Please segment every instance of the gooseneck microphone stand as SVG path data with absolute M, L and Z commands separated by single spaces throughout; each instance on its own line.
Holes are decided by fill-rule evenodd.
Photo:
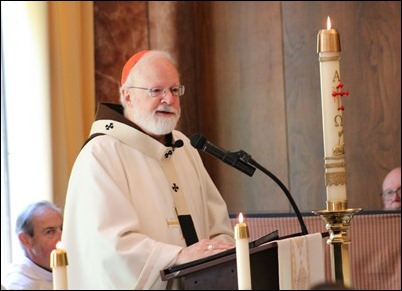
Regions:
M 278 178 L 271 172 L 257 162 L 253 159 L 252 160 L 251 155 L 247 154 L 245 151 L 241 150 L 239 150 L 241 151 L 229 153 L 235 156 L 236 158 L 241 160 L 254 166 L 261 171 L 267 175 L 273 180 L 277 183 L 277 184 L 282 190 L 286 196 L 295 212 L 297 217 L 298 218 L 301 229 L 301 234 L 303 235 L 307 235 L 308 231 L 301 214 L 292 196 L 289 191 L 279 178 Z

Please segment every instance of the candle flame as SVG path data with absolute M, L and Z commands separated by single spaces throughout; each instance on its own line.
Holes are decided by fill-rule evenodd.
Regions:
M 63 249 L 63 245 L 61 241 L 60 241 L 56 243 L 56 249 Z
M 243 223 L 243 215 L 240 211 L 239 218 L 239 223 Z
M 327 22 L 327 30 L 330 30 L 331 28 L 331 23 L 330 18 L 328 15 Z

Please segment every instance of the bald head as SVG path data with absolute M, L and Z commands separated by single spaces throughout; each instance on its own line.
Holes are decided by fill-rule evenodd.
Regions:
M 387 210 L 394 210 L 401 209 L 400 195 L 401 181 L 401 167 L 397 167 L 392 170 L 388 173 L 384 179 L 382 186 L 384 209 Z

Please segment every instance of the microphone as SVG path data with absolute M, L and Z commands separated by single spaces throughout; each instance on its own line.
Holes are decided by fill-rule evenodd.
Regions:
M 191 136 L 190 141 L 192 146 L 197 149 L 202 150 L 216 157 L 226 163 L 248 175 L 251 176 L 255 173 L 255 168 L 246 162 L 241 159 L 241 154 L 232 152 L 226 151 L 218 147 L 207 141 L 205 137 L 200 134 L 195 134 Z
M 183 141 L 179 139 L 180 140 L 176 140 L 172 147 L 175 148 L 179 148 L 183 146 L 184 145 Z

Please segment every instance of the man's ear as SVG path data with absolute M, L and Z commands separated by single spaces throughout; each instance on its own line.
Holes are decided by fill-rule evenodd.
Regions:
M 25 233 L 21 231 L 18 235 L 18 237 L 22 245 L 26 248 L 28 248 L 31 244 L 31 237 L 26 234 Z
M 132 104 L 131 95 L 130 95 L 128 90 L 124 90 L 123 92 L 124 100 L 126 104 L 126 106 L 131 106 Z

